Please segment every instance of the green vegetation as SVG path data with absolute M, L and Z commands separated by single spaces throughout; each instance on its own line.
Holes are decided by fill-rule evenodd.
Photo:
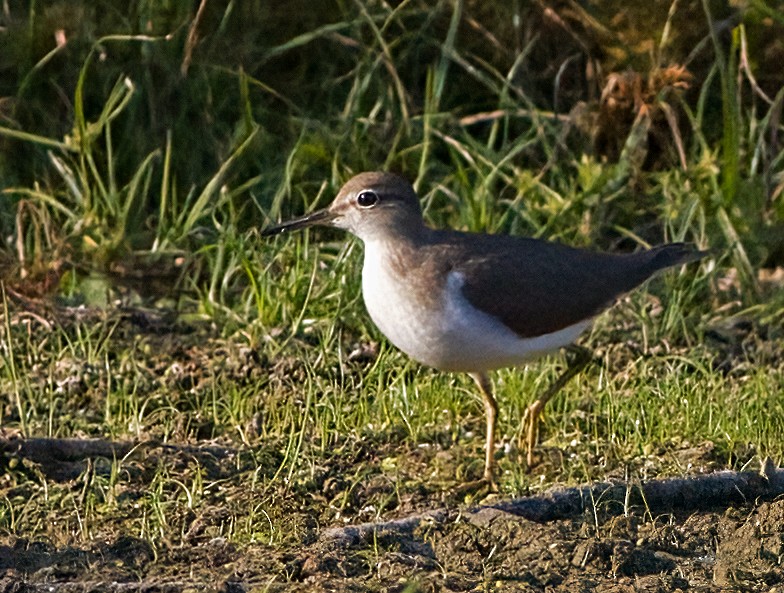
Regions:
M 327 524 L 367 520 L 438 504 L 455 485 L 482 473 L 483 409 L 469 378 L 422 369 L 387 344 L 364 313 L 359 286 L 360 243 L 335 231 L 319 230 L 263 242 L 257 228 L 328 203 L 344 180 L 363 169 L 399 171 L 415 182 L 432 225 L 537 236 L 614 251 L 681 239 L 715 251 L 709 262 L 661 276 L 601 317 L 584 343 L 596 352 L 596 361 L 548 406 L 544 419 L 540 465 L 528 473 L 518 452 L 523 410 L 560 369 L 560 358 L 498 373 L 500 495 L 509 496 L 607 477 L 675 475 L 784 459 L 784 278 L 784 157 L 782 127 L 784 36 L 781 3 L 751 2 L 741 11 L 707 0 L 698 6 L 645 6 L 638 15 L 607 5 L 546 11 L 538 4 L 469 2 L 294 2 L 205 2 L 198 15 L 191 3 L 52 2 L 5 5 L 0 16 L 0 264 L 3 282 L 0 339 L 1 437 L 92 437 L 148 444 L 123 456 L 55 469 L 6 455 L 0 491 L 0 534 L 64 546 L 83 546 L 124 534 L 145 541 L 153 554 L 222 537 L 237 545 L 298 546 Z M 270 560 L 265 569 L 285 582 L 289 564 Z M 187 448 L 208 443 L 232 453 L 196 454 Z

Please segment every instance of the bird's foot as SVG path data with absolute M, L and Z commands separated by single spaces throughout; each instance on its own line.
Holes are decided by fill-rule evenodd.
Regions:
M 467 482 L 465 482 L 454 489 L 454 493 L 461 497 L 469 497 L 474 500 L 479 499 L 491 494 L 499 492 L 493 476 L 483 476 L 481 479 Z
M 539 457 L 534 455 L 533 449 L 528 449 L 526 455 L 526 472 L 529 472 L 539 464 Z

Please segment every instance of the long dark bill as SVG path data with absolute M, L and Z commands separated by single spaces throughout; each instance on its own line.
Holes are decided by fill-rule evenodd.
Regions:
M 326 209 L 322 209 L 306 215 L 287 221 L 275 226 L 269 227 L 261 231 L 261 236 L 270 236 L 311 226 L 321 224 L 327 224 L 335 218 L 335 214 Z

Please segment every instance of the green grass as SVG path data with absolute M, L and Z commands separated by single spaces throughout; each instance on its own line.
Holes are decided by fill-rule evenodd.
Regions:
M 187 516 L 224 500 L 226 515 L 210 532 L 241 540 L 293 541 L 278 499 L 318 492 L 330 477 L 336 482 L 326 522 L 340 514 L 368 519 L 398 505 L 411 489 L 447 487 L 481 471 L 483 418 L 481 403 L 469 378 L 420 369 L 386 346 L 371 364 L 346 363 L 344 346 L 332 343 L 330 321 L 310 323 L 279 352 L 271 356 L 272 343 L 257 347 L 263 362 L 251 359 L 244 339 L 193 336 L 185 352 L 169 353 L 159 336 L 123 337 L 122 324 L 92 321 L 50 331 L 50 339 L 18 346 L 17 364 L 19 404 L 27 434 L 56 436 L 103 435 L 118 439 L 155 438 L 178 443 L 214 440 L 247 450 L 235 476 L 210 476 L 198 461 L 119 460 L 85 470 L 76 490 L 66 484 L 50 483 L 31 466 L 16 467 L 7 477 L 7 492 L 26 492 L 25 501 L 9 497 L 1 514 L 5 529 L 35 533 L 60 541 L 75 532 L 83 542 L 97 537 L 116 522 L 157 544 L 186 540 Z M 562 456 L 562 462 L 547 462 L 529 475 L 515 455 L 524 408 L 555 375 L 559 361 L 551 359 L 520 370 L 497 372 L 500 443 L 513 449 L 499 458 L 503 494 L 517 495 L 552 484 L 599 480 L 631 469 L 643 476 L 682 474 L 718 467 L 740 468 L 756 457 L 782 458 L 782 411 L 778 396 L 784 383 L 782 367 L 763 359 L 723 375 L 711 368 L 716 352 L 698 343 L 665 351 L 652 339 L 663 314 L 639 328 L 632 312 L 645 308 L 647 297 L 644 292 L 601 319 L 587 343 L 596 347 L 599 359 L 550 404 L 544 419 L 542 450 L 546 456 Z M 375 480 L 389 484 L 364 502 L 377 508 L 369 517 L 356 504 L 358 493 Z M 709 456 L 690 465 L 677 452 L 708 442 L 714 444 Z M 44 518 L 56 510 L 62 519 L 51 523 Z M 6 429 L 23 425 L 11 416 Z M 259 497 L 251 507 L 243 503 L 248 496 Z M 133 491 L 132 506 L 122 495 Z M 171 336 L 187 344 L 188 336 Z M 106 522 L 117 511 L 123 517 Z M 48 377 L 35 370 L 48 367 Z
M 314 10 L 296 24 L 273 11 L 267 24 L 240 3 L 210 13 L 188 77 L 179 74 L 188 14 L 161 14 L 147 33 L 137 24 L 155 16 L 140 2 L 127 18 L 113 11 L 91 31 L 71 32 L 73 56 L 53 80 L 64 99 L 48 116 L 42 100 L 60 50 L 36 54 L 37 13 L 15 14 L 14 24 L 0 34 L 20 37 L 15 109 L 0 122 L 0 226 L 4 235 L 0 386 L 3 397 L 0 431 L 32 437 L 94 437 L 150 443 L 124 457 L 75 465 L 70 479 L 55 479 L 37 464 L 6 456 L 0 491 L 0 532 L 63 546 L 85 545 L 127 533 L 150 543 L 155 554 L 219 537 L 281 549 L 300 545 L 325 525 L 368 520 L 441 503 L 455 485 L 482 473 L 483 407 L 470 378 L 421 368 L 390 346 L 366 316 L 360 294 L 361 244 L 333 230 L 313 230 L 269 241 L 258 237 L 259 226 L 327 204 L 350 174 L 369 169 L 400 170 L 414 182 L 433 225 L 543 237 L 596 248 L 628 250 L 665 241 L 690 241 L 715 252 L 706 262 L 667 272 L 602 316 L 582 342 L 595 351 L 595 361 L 547 406 L 541 437 L 542 464 L 529 473 L 520 459 L 521 421 L 526 406 L 555 378 L 564 361 L 558 356 L 494 375 L 501 410 L 498 429 L 501 496 L 518 496 L 553 486 L 628 476 L 646 478 L 750 466 L 766 456 L 784 460 L 784 375 L 781 282 L 762 283 L 759 269 L 781 265 L 782 198 L 781 79 L 767 101 L 753 87 L 743 59 L 773 27 L 750 8 L 728 45 L 706 23 L 702 35 L 708 64 L 697 62 L 694 95 L 662 94 L 650 103 L 678 113 L 687 168 L 665 154 L 647 168 L 647 143 L 629 129 L 617 161 L 590 153 L 590 134 L 580 130 L 577 115 L 561 120 L 548 103 L 552 88 L 535 73 L 583 47 L 554 48 L 538 35 L 528 37 L 516 53 L 514 33 L 469 3 L 405 3 L 393 10 L 383 4 L 342 4 L 326 15 Z M 233 453 L 215 461 L 185 445 L 225 446 Z M 244 18 L 271 36 L 263 44 L 240 30 Z M 652 65 L 626 47 L 628 61 L 607 57 L 607 69 L 628 63 Z M 504 113 L 478 123 L 460 118 L 498 109 Z M 578 87 L 563 87 L 563 98 L 581 94 Z

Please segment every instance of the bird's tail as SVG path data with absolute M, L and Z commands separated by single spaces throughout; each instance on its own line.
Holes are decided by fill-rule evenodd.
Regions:
M 709 251 L 701 250 L 697 249 L 694 245 L 686 243 L 678 242 L 658 246 L 644 252 L 648 259 L 648 267 L 651 274 L 658 270 L 699 260 L 709 255 Z

